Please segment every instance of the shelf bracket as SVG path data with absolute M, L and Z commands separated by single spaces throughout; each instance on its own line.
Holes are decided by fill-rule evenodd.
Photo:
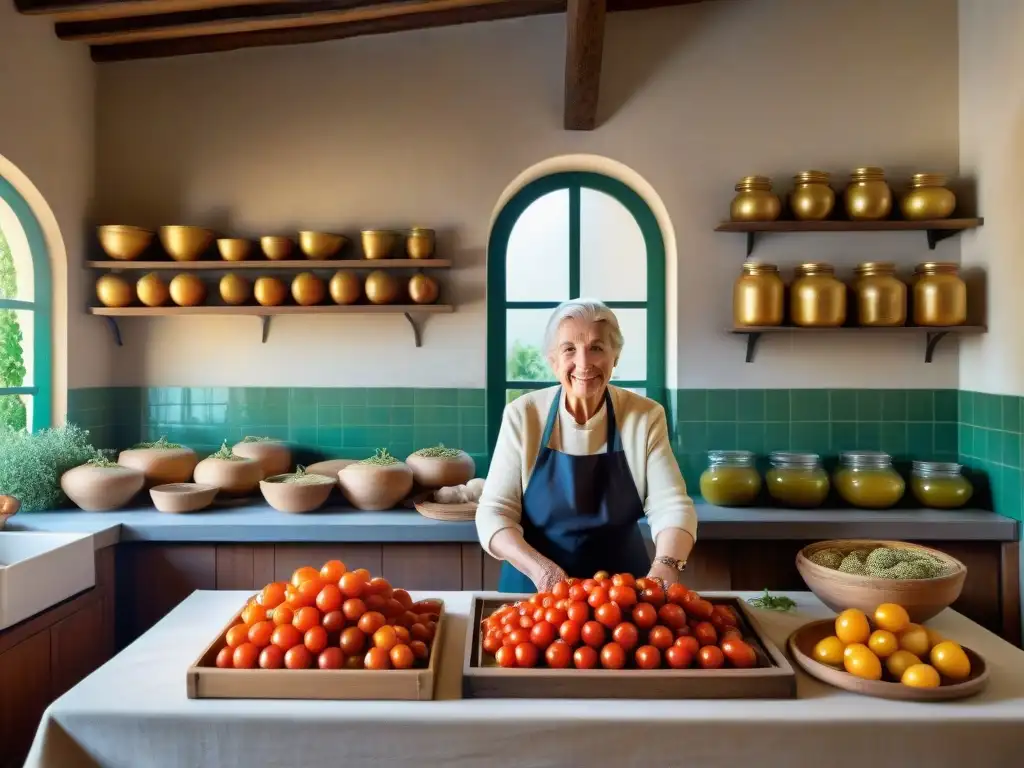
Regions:
M 409 312 L 404 312 L 404 316 L 407 320 L 412 328 L 414 336 L 415 347 L 420 348 L 422 345 L 422 327 L 416 323 Z
M 928 332 L 926 336 L 926 342 L 925 363 L 932 363 L 934 351 L 937 345 L 948 333 L 947 331 L 938 331 L 936 332 Z
M 755 351 L 757 344 L 761 337 L 761 332 L 754 331 L 756 332 L 749 332 L 745 334 L 747 338 L 746 343 L 746 348 L 745 363 L 752 363 L 754 359 Z
M 270 326 L 271 316 L 267 315 L 260 316 L 262 331 L 262 343 L 265 344 L 268 338 Z
M 932 229 L 927 229 L 926 234 L 929 250 L 934 250 L 937 244 L 938 243 L 954 236 L 960 234 L 960 230 Z
M 111 316 L 106 316 L 105 319 L 106 320 L 116 345 L 120 347 L 123 346 L 123 343 L 118 323 L 116 318 Z
M 746 233 L 746 257 L 749 258 L 752 253 L 754 248 L 755 240 L 756 233 L 752 231 Z

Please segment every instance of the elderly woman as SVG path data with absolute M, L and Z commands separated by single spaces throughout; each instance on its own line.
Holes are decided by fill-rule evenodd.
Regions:
M 506 407 L 475 521 L 483 549 L 503 562 L 499 590 L 506 592 L 546 591 L 567 576 L 588 577 L 600 570 L 658 577 L 668 583 L 677 582 L 695 541 L 697 518 L 670 446 L 664 407 L 652 400 L 608 384 L 624 344 L 616 315 L 600 301 L 578 299 L 564 303 L 554 310 L 545 333 L 545 349 L 559 385 L 525 394 Z M 637 523 L 646 515 L 657 552 L 652 564 Z

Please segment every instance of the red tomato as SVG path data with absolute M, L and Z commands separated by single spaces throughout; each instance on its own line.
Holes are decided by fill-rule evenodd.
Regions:
M 752 647 L 741 639 L 736 639 L 731 637 L 723 640 L 720 647 L 723 654 L 733 667 L 740 668 L 751 668 L 757 666 L 757 657 L 755 652 Z
M 552 589 L 553 596 L 559 599 L 569 598 L 570 586 L 567 582 L 563 581 L 556 584 Z
M 249 627 L 248 637 L 248 641 L 259 648 L 264 648 L 270 644 L 275 626 L 272 621 L 261 621 Z
M 720 668 L 724 665 L 725 659 L 723 652 L 716 646 L 712 645 L 708 645 L 701 648 L 698 655 L 698 663 L 701 668 L 708 669 L 715 669 Z
M 587 601 L 590 606 L 595 609 L 609 601 L 608 591 L 604 587 L 596 586 L 590 592 Z
M 367 635 L 372 635 L 381 627 L 386 623 L 385 617 L 380 613 L 376 611 L 368 611 L 359 617 L 357 625 L 362 632 Z
M 658 625 L 651 629 L 648 635 L 648 640 L 649 644 L 660 650 L 665 650 L 673 645 L 674 636 L 671 630 L 664 626 Z
M 648 644 L 637 649 L 635 653 L 635 659 L 638 667 L 642 669 L 654 669 L 660 666 L 661 656 L 660 651 L 655 647 Z
M 306 606 L 298 609 L 295 613 L 292 624 L 298 630 L 303 633 L 314 626 L 320 626 L 321 616 L 317 608 L 310 606 Z
M 366 608 L 368 612 L 377 612 L 383 615 L 388 603 L 387 599 L 378 594 L 365 594 L 363 598 Z
M 495 658 L 499 666 L 506 668 L 514 667 L 517 663 L 516 661 L 515 648 L 510 645 L 505 645 L 497 651 L 495 655 Z
M 259 663 L 260 668 L 265 669 L 278 669 L 284 667 L 284 652 L 277 645 L 269 645 L 260 652 Z
M 389 582 L 384 577 L 375 577 L 370 580 L 365 589 L 366 594 L 375 594 L 380 596 L 386 600 L 392 598 L 393 590 Z
M 524 642 L 515 646 L 514 652 L 517 666 L 522 668 L 535 667 L 539 659 L 539 650 L 532 642 Z
M 612 576 L 612 582 L 614 586 L 621 586 L 631 588 L 635 586 L 636 581 L 633 575 L 628 573 L 622 573 L 620 574 L 616 574 Z
M 674 646 L 682 648 L 687 651 L 691 659 L 695 657 L 699 653 L 700 645 L 696 638 L 691 636 L 684 636 L 676 638 Z
M 601 605 L 595 610 L 595 619 L 604 626 L 612 629 L 622 621 L 622 610 L 617 604 L 609 602 Z
M 398 600 L 406 611 L 413 607 L 414 603 L 408 591 L 404 589 L 395 589 L 392 594 L 392 598 Z
M 323 650 L 319 655 L 317 659 L 317 664 L 320 669 L 340 669 L 344 662 L 344 655 L 340 648 L 336 647 L 330 647 Z
M 393 647 L 389 654 L 391 664 L 394 669 L 409 669 L 415 664 L 415 655 L 410 647 L 405 644 L 398 644 Z
M 670 629 L 677 630 L 685 626 L 687 618 L 683 608 L 676 604 L 669 602 L 661 606 L 658 611 L 658 616 L 661 623 L 669 627 Z
M 590 617 L 590 608 L 586 602 L 571 602 L 566 610 L 568 619 L 577 622 L 581 624 L 587 621 Z
M 285 667 L 289 669 L 304 669 L 309 668 L 312 664 L 312 657 L 309 650 L 303 645 L 296 645 L 285 652 L 284 659 Z
M 593 648 L 589 646 L 583 646 L 575 650 L 573 657 L 574 666 L 579 669 L 593 669 L 597 664 L 599 659 L 597 651 Z
M 600 655 L 601 667 L 608 669 L 621 669 L 625 666 L 626 660 L 626 655 L 624 649 L 618 643 L 612 642 L 605 645 L 602 649 Z
M 343 665 L 345 669 L 365 669 L 365 659 L 363 655 L 347 656 Z
M 346 565 L 340 560 L 334 559 L 326 562 L 321 568 L 319 574 L 322 581 L 336 584 L 347 571 Z
M 597 581 L 602 581 L 606 579 L 610 579 L 610 574 L 604 570 L 600 570 L 595 573 L 593 578 Z
M 714 611 L 714 607 L 709 601 L 702 599 L 691 600 L 685 607 L 688 614 L 692 617 L 702 620 L 710 620 Z
M 507 644 L 511 644 L 513 647 L 529 641 L 530 633 L 528 630 L 518 628 L 513 630 L 506 635 Z
M 668 602 L 678 605 L 683 606 L 686 597 L 689 591 L 684 585 L 676 583 L 678 584 L 670 584 L 666 593 L 666 598 Z
M 741 630 L 736 627 L 726 627 L 719 635 L 719 639 L 720 643 L 729 638 L 734 638 L 740 640 L 744 639 L 743 638 Z
M 286 605 L 280 605 L 273 610 L 273 621 L 276 626 L 292 623 L 294 616 L 294 610 L 290 607 Z
M 684 669 L 690 667 L 693 662 L 694 657 L 688 648 L 677 645 L 674 645 L 667 649 L 664 654 L 667 665 L 673 669 Z
M 556 627 L 561 625 L 561 623 L 568 619 L 568 613 L 563 609 L 554 607 L 546 609 L 544 616 L 544 621 L 548 622 Z
M 660 585 L 652 581 L 648 581 L 642 590 L 639 597 L 640 601 L 649 603 L 659 609 L 665 602 L 665 594 Z
M 531 616 L 532 620 L 536 623 L 536 622 L 544 620 L 544 618 L 547 608 L 540 606 L 536 606 Z
M 345 627 L 345 618 L 343 612 L 338 610 L 325 614 L 321 620 L 321 626 L 330 633 L 338 633 Z
M 582 587 L 585 592 L 589 594 L 592 590 L 599 586 L 598 581 L 592 578 L 589 578 L 582 581 Z
M 586 645 L 596 648 L 600 647 L 604 644 L 606 636 L 606 631 L 604 626 L 596 621 L 588 621 L 581 627 L 581 638 Z
M 267 609 L 273 609 L 285 601 L 285 583 L 281 582 L 275 582 L 265 586 L 261 593 L 262 600 L 261 604 Z
M 425 661 L 429 659 L 430 651 L 429 647 L 422 641 L 414 640 L 409 643 L 410 650 L 412 650 L 417 660 Z
M 341 590 L 346 598 L 359 598 L 365 591 L 366 582 L 356 572 L 347 572 L 342 575 L 338 583 Z
M 640 630 L 647 630 L 653 627 L 657 622 L 658 617 L 657 610 L 653 606 L 646 603 L 640 603 L 633 608 L 632 615 L 633 621 Z
M 530 641 L 541 650 L 545 649 L 555 641 L 556 637 L 556 630 L 554 625 L 546 621 L 541 621 L 534 625 L 530 633 Z
M 687 636 L 692 635 L 692 631 L 688 624 L 676 630 L 676 637 Z
M 581 632 L 581 623 L 571 620 L 567 620 L 559 626 L 559 635 L 562 640 L 571 646 L 575 646 L 580 642 Z
M 582 583 L 576 583 L 570 586 L 568 599 L 574 602 L 582 602 L 586 600 L 587 594 L 587 590 L 583 587 Z
M 272 634 L 271 642 L 280 648 L 285 651 L 302 643 L 302 634 L 297 628 L 289 624 L 277 626 Z
M 490 654 L 494 655 L 501 646 L 502 648 L 502 636 L 496 633 L 487 633 L 484 638 L 482 644 L 484 651 Z
M 391 668 L 389 651 L 382 648 L 375 647 L 368 650 L 364 658 L 363 663 L 364 668 L 371 670 L 385 670 Z
M 612 602 L 624 609 L 630 608 L 638 603 L 636 591 L 632 587 L 621 585 L 613 585 L 609 591 L 609 597 Z
M 233 648 L 229 646 L 224 646 L 219 651 L 216 658 L 216 666 L 219 668 L 233 668 Z
M 718 641 L 717 632 L 714 627 L 710 622 L 703 621 L 694 626 L 693 634 L 696 638 L 701 646 L 705 646 L 716 645 Z
M 639 641 L 639 632 L 634 624 L 627 622 L 622 622 L 615 627 L 612 634 L 612 639 L 627 651 L 630 651 L 636 647 Z
M 228 646 L 232 648 L 240 646 L 248 640 L 249 627 L 245 623 L 241 623 L 232 626 L 226 633 L 226 641 Z
M 347 656 L 356 655 L 362 653 L 366 646 L 367 642 L 367 637 L 358 627 L 349 627 L 342 631 L 339 642 L 339 646 L 342 652 Z
M 572 661 L 572 649 L 568 644 L 562 641 L 556 641 L 547 647 L 545 654 L 545 660 L 548 666 L 552 668 L 564 668 L 569 667 Z
M 716 628 L 718 628 L 716 620 L 721 623 L 723 627 L 734 627 L 738 626 L 738 619 L 734 611 L 731 606 L 723 604 L 713 605 L 713 613 L 711 619 L 713 623 L 716 623 Z
M 327 647 L 328 640 L 327 631 L 321 626 L 315 626 L 306 631 L 303 640 L 305 646 L 313 655 L 317 655 Z
M 519 626 L 524 629 L 530 629 L 534 626 L 535 622 L 533 616 L 521 616 L 519 620 Z
M 315 603 L 318 609 L 324 613 L 327 613 L 341 608 L 344 598 L 340 589 L 336 584 L 327 583 L 320 591 L 316 597 Z

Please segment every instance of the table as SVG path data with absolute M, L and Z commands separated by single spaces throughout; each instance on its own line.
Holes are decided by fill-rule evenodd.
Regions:
M 442 593 L 450 620 L 443 642 L 436 702 L 337 702 L 266 700 L 187 700 L 184 671 L 249 595 L 245 592 L 196 592 L 127 649 L 54 702 L 43 717 L 26 768 L 247 766 L 321 765 L 370 768 L 410 765 L 553 767 L 587 765 L 632 766 L 687 765 L 708 768 L 822 766 L 830 768 L 979 766 L 983 768 L 1020 765 L 1024 747 L 1024 653 L 953 611 L 945 611 L 928 624 L 982 653 L 992 670 L 989 688 L 975 699 L 935 704 L 898 702 L 862 697 L 830 688 L 799 672 L 798 699 L 781 701 L 460 700 L 461 672 L 470 593 Z M 833 614 L 809 593 L 788 593 L 799 605 L 790 615 L 758 611 L 758 620 L 780 648 L 790 632 L 805 622 Z

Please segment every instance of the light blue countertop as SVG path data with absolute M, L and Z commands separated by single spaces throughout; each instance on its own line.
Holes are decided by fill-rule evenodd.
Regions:
M 98 514 L 73 510 L 38 513 L 20 513 L 9 519 L 6 530 L 94 533 L 97 549 L 122 542 L 211 543 L 341 543 L 472 543 L 478 541 L 474 522 L 439 522 L 405 509 L 380 512 L 363 512 L 341 507 L 325 507 L 323 511 L 298 515 L 276 512 L 260 500 L 248 504 L 189 514 L 164 514 L 147 505 Z M 931 541 L 1015 541 L 1019 539 L 1018 522 L 988 511 L 974 510 L 943 511 L 920 509 L 878 511 L 847 509 L 793 510 L 769 508 L 721 508 L 698 502 L 698 540 L 817 540 L 835 538 L 876 538 Z M 649 536 L 645 520 L 640 527 Z

